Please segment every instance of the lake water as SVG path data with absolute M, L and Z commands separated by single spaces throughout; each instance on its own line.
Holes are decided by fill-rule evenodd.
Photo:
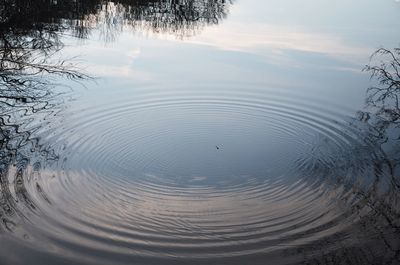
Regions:
M 399 54 L 400 2 L 392 0 L 340 1 L 238 0 L 123 0 L 114 2 L 93 0 L 11 1 L 0 4 L 0 53 L 1 57 L 0 78 L 0 264 L 83 264 L 278 264 L 400 264 L 400 115 L 398 99 L 400 95 Z M 384 72 L 364 67 L 383 66 L 392 79 L 385 79 Z M 386 48 L 371 56 L 379 48 Z

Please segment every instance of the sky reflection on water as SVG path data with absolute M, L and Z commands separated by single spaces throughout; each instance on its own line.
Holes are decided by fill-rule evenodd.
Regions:
M 31 84 L 40 84 L 42 95 L 28 85 L 23 94 L 16 89 L 11 96 L 2 90 L 0 174 L 0 264 L 148 264 L 264 264 L 268 261 L 278 264 L 395 264 L 399 262 L 399 196 L 398 139 L 392 136 L 398 132 L 398 107 L 373 98 L 366 107 L 367 88 L 377 83 L 377 79 L 362 71 L 372 53 L 381 46 L 391 48 L 398 46 L 399 3 L 394 1 L 258 1 L 132 1 L 117 2 L 76 2 L 62 1 L 43 4 L 48 13 L 26 8 L 32 24 L 15 19 L 12 29 L 2 27 L 2 35 L 23 44 L 40 30 L 50 33 L 48 51 L 61 50 L 55 55 L 75 60 L 93 80 L 84 83 L 85 87 L 60 75 L 43 74 Z M 38 62 L 28 56 L 20 62 Z M 9 65 L 4 63 L 1 74 L 7 73 Z M 43 63 L 53 61 L 45 54 Z

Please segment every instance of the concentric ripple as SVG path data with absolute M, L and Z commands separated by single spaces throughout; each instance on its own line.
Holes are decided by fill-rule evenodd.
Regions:
M 289 90 L 246 85 L 246 90 L 237 84 L 229 86 L 180 86 L 164 88 L 150 86 L 120 91 L 96 91 L 104 101 L 93 102 L 84 95 L 65 115 L 63 125 L 44 137 L 60 155 L 59 162 L 42 169 L 39 176 L 29 182 L 28 190 L 39 210 L 29 218 L 27 229 L 32 240 L 46 242 L 47 251 L 85 263 L 107 264 L 158 264 L 186 262 L 206 262 L 215 264 L 242 263 L 248 258 L 252 257 L 252 264 L 265 264 L 265 259 L 280 253 L 343 233 L 343 242 L 347 242 L 346 229 L 353 224 L 356 214 L 348 210 L 348 205 L 355 205 L 359 199 L 353 194 L 358 176 L 371 176 L 373 170 L 368 162 L 380 155 L 370 143 L 366 143 L 355 125 L 344 115 L 348 110 L 332 104 L 296 94 Z M 280 257 L 279 263 L 293 262 L 294 256 L 292 252 L 286 259 Z M 364 181 L 361 186 L 370 185 Z

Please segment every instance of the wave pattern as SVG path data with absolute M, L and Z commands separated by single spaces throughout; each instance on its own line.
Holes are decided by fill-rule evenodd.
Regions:
M 349 111 L 339 106 L 300 95 L 284 89 L 270 89 L 255 85 L 242 89 L 239 83 L 231 86 L 195 87 L 176 86 L 172 88 L 146 87 L 121 91 L 99 92 L 108 104 L 95 103 L 85 96 L 63 116 L 62 124 L 39 134 L 42 142 L 52 143 L 50 147 L 59 155 L 56 163 L 45 165 L 36 164 L 14 175 L 15 188 L 22 182 L 31 203 L 27 202 L 27 196 L 18 197 L 19 202 L 14 207 L 23 213 L 23 235 L 26 242 L 44 242 L 34 249 L 85 264 L 150 264 L 181 263 L 244 264 L 248 259 L 254 264 L 265 264 L 267 259 L 277 264 L 297 263 L 313 255 L 312 248 L 318 246 L 332 250 L 360 244 L 360 235 L 356 240 L 354 227 L 374 210 L 366 200 L 377 183 L 376 161 L 385 156 L 380 148 L 366 138 L 368 128 L 344 115 Z M 385 183 L 386 169 L 381 167 L 379 183 Z M 35 210 L 24 209 L 28 204 L 35 205 Z M 371 238 L 370 234 L 364 231 L 363 237 Z

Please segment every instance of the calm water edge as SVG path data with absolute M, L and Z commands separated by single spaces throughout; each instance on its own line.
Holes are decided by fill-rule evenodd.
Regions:
M 351 1 L 301 0 L 5 0 L 0 3 L 0 265 L 101 265 L 196 264 L 200 265 L 361 264 L 400 264 L 400 2 L 396 0 L 355 0 Z

